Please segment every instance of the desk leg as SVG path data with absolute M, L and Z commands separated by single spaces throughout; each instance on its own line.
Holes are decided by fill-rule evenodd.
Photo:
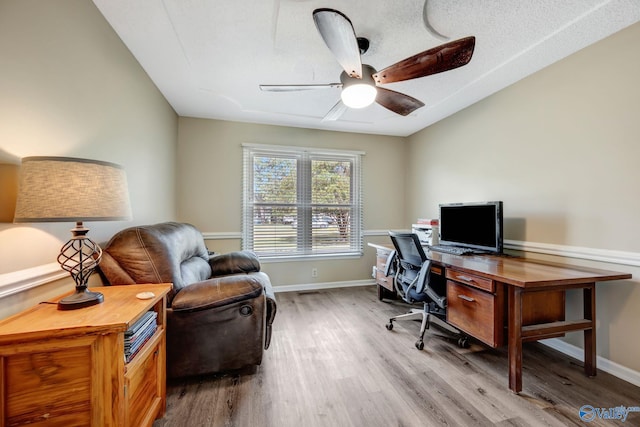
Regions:
M 589 376 L 596 376 L 597 366 L 596 357 L 597 359 L 596 348 L 596 312 L 595 283 L 591 283 L 589 287 L 584 288 L 583 293 L 584 315 L 585 319 L 591 320 L 592 325 L 591 329 L 584 329 L 584 364 L 585 374 Z
M 508 349 L 509 371 L 509 388 L 515 393 L 519 393 L 522 389 L 522 338 L 521 334 L 522 330 L 522 290 L 515 286 L 507 286 L 508 290 Z

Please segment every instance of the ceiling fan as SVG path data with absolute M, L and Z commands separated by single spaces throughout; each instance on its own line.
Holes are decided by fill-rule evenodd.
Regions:
M 313 17 L 316 27 L 327 46 L 344 70 L 340 76 L 340 83 L 288 85 L 259 85 L 262 91 L 281 92 L 334 88 L 342 88 L 341 98 L 322 120 L 336 120 L 343 114 L 347 107 L 356 108 L 363 108 L 375 102 L 395 113 L 405 116 L 422 107 L 424 103 L 408 95 L 381 87 L 382 84 L 404 81 L 447 71 L 466 65 L 471 59 L 475 45 L 475 37 L 471 36 L 449 42 L 417 54 L 378 71 L 369 65 L 362 63 L 361 56 L 368 49 L 369 41 L 364 38 L 357 38 L 351 22 L 347 16 L 335 9 L 321 8 L 313 11 Z

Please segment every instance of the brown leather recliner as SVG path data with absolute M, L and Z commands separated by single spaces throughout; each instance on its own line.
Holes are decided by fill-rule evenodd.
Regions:
M 238 369 L 261 364 L 263 351 L 269 347 L 272 323 L 276 313 L 276 303 L 269 277 L 260 270 L 259 260 L 252 252 L 242 251 L 210 256 L 200 231 L 190 224 L 169 222 L 152 225 L 132 227 L 118 232 L 104 248 L 100 269 L 108 284 L 115 285 L 142 283 L 174 283 L 167 304 L 167 376 L 182 377 Z

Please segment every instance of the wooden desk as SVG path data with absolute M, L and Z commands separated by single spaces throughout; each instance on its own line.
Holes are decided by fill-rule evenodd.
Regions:
M 507 256 L 459 256 L 427 251 L 428 256 L 436 266 L 442 268 L 447 281 L 448 308 L 447 315 L 448 322 L 493 347 L 504 346 L 504 326 L 506 324 L 509 366 L 509 388 L 516 393 L 522 391 L 522 342 L 561 336 L 567 332 L 584 331 L 585 373 L 590 376 L 596 376 L 596 302 L 595 283 L 632 278 L 630 274 L 584 267 L 558 264 Z M 570 289 L 583 289 L 583 319 L 564 320 L 565 291 Z M 388 246 L 368 244 L 379 251 L 392 250 Z
M 154 420 L 164 414 L 166 394 L 165 357 L 166 296 L 172 284 L 112 286 L 91 289 L 103 293 L 104 303 L 76 310 L 58 311 L 54 300 L 42 303 L 6 319 L 0 321 L 0 426 L 35 425 L 114 426 L 151 426 Z M 124 332 L 146 312 L 151 310 L 157 312 L 157 330 L 128 364 L 124 357 Z M 144 291 L 154 292 L 155 296 L 147 300 L 136 299 L 136 294 Z

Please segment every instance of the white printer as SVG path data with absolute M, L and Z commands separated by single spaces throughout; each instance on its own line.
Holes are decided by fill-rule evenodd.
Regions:
M 422 245 L 437 245 L 439 242 L 439 225 L 438 220 L 432 220 L 428 221 L 421 221 L 421 223 L 412 224 L 412 232 L 418 235 L 418 237 Z

